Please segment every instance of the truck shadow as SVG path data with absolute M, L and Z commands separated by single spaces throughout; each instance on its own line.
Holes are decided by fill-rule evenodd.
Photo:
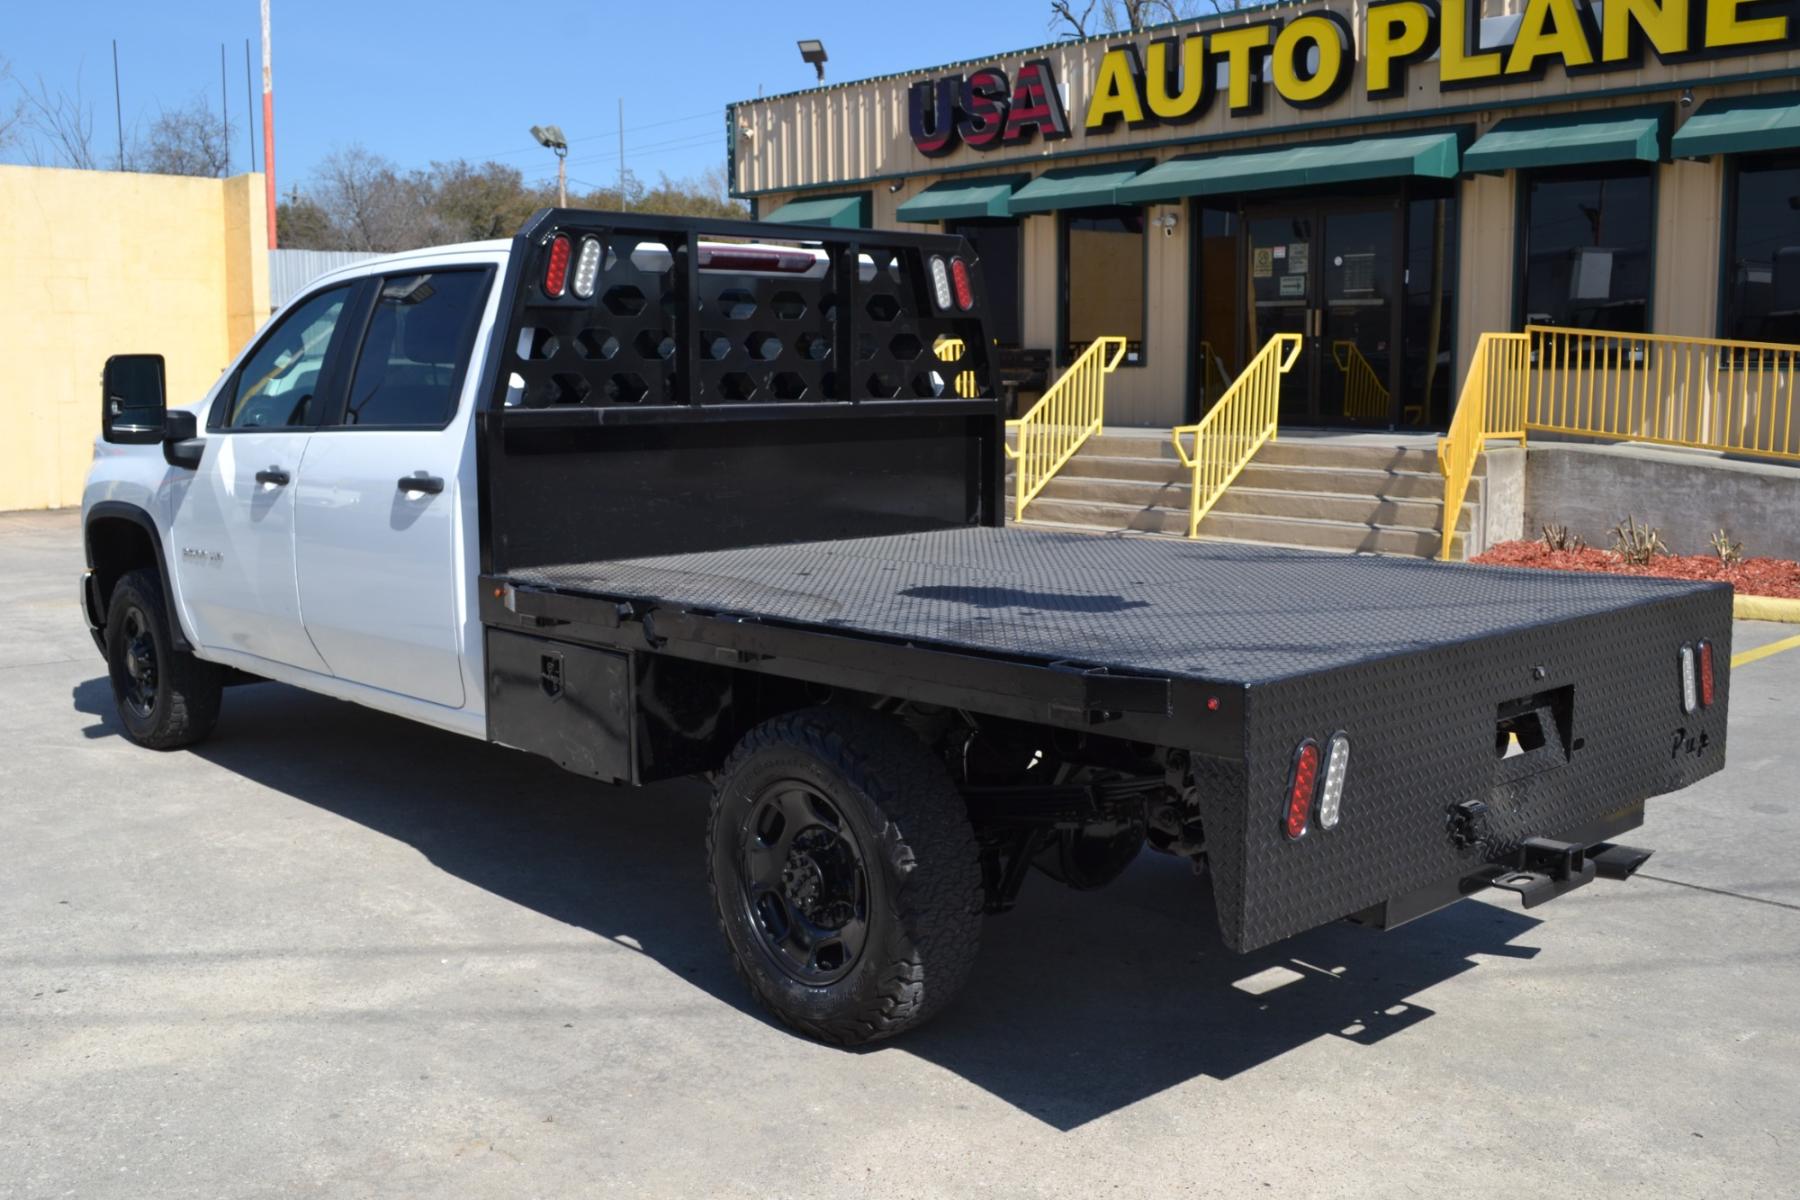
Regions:
M 857 1052 L 873 1068 L 885 1054 L 910 1054 L 940 1066 L 1053 1127 L 1066 1131 L 1198 1077 L 1223 1083 L 1319 1038 L 1337 1038 L 1380 1056 L 1383 1043 L 1434 1015 L 1410 997 L 1476 967 L 1478 956 L 1529 958 L 1537 951 L 1514 940 L 1539 923 L 1519 912 L 1479 902 L 1463 903 L 1384 936 L 1336 924 L 1242 957 L 1222 947 L 1208 889 L 1179 861 L 1147 853 L 1110 889 L 1081 896 L 1034 876 L 1014 912 L 988 921 L 976 974 L 953 1008 L 904 1039 Z M 733 975 L 714 924 L 701 865 L 705 790 L 689 783 L 656 786 L 634 795 L 572 776 L 539 759 L 278 685 L 262 684 L 230 689 L 216 736 L 193 752 L 215 765 L 415 847 L 436 866 L 513 903 L 635 948 L 749 1018 L 769 1022 Z M 74 688 L 74 707 L 96 718 L 87 737 L 119 736 L 107 682 L 97 677 Z

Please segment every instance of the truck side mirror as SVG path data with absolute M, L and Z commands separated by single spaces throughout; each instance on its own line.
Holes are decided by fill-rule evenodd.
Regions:
M 163 356 L 155 354 L 112 355 L 106 362 L 103 373 L 102 439 L 114 444 L 155 444 L 163 441 L 166 404 Z

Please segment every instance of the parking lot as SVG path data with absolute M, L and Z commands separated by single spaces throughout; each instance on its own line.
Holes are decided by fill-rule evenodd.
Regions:
M 0 516 L 0 567 L 11 588 L 0 632 L 0 734 L 9 750 L 0 791 L 0 1196 L 734 1196 L 1443 1195 L 1454 1190 L 1681 1196 L 1793 1195 L 1800 1137 L 1800 760 L 1794 740 L 1800 649 L 1769 655 L 1734 672 L 1728 770 L 1652 807 L 1634 842 L 1658 851 L 1635 881 L 1597 884 L 1527 915 L 1512 897 L 1468 901 L 1385 936 L 1336 925 L 1243 958 L 1222 950 L 1205 890 L 1179 861 L 1146 854 L 1113 889 L 1080 895 L 1035 877 L 1015 913 L 989 920 L 975 979 L 952 1011 L 910 1038 L 849 1053 L 800 1040 L 761 1016 L 733 975 L 709 912 L 701 855 L 702 787 L 690 784 L 627 794 L 562 773 L 548 763 L 269 683 L 230 690 L 216 736 L 192 752 L 152 754 L 120 737 L 102 667 L 74 603 L 81 554 L 75 513 Z M 1790 637 L 1793 627 L 1739 623 L 1735 651 Z

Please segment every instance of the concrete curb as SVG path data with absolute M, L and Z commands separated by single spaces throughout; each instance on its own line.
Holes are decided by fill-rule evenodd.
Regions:
M 1800 624 L 1800 599 L 1789 599 L 1737 594 L 1734 598 L 1734 618 L 1742 620 L 1753 620 Z

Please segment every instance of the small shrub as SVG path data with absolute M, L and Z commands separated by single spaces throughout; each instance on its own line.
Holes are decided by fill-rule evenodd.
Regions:
M 1658 554 L 1669 555 L 1670 551 L 1660 537 L 1659 530 L 1650 526 L 1639 527 L 1632 516 L 1628 515 L 1626 521 L 1616 526 L 1613 531 L 1617 540 L 1613 549 L 1625 563 L 1633 565 L 1649 565 Z
M 1741 563 L 1743 558 L 1741 542 L 1731 542 L 1725 530 L 1721 529 L 1712 536 L 1711 543 L 1721 562 L 1727 565 L 1736 565 Z
M 1580 535 L 1572 532 L 1565 525 L 1547 524 L 1542 527 L 1542 540 L 1547 550 L 1552 552 L 1567 551 L 1577 551 L 1586 548 L 1586 544 Z

